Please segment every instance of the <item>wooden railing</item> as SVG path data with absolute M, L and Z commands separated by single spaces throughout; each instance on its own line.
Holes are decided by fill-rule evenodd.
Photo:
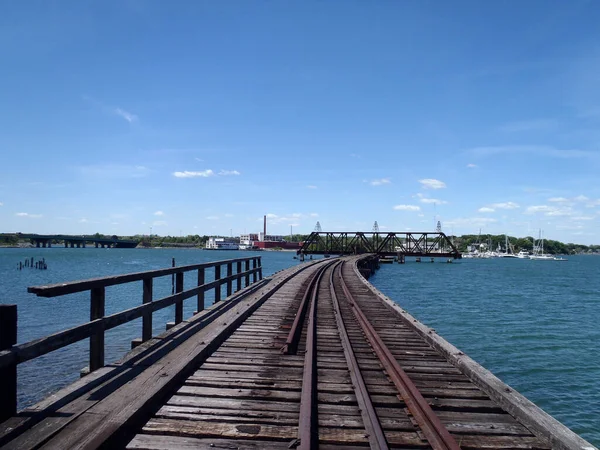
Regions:
M 214 289 L 214 303 L 221 301 L 222 286 L 226 285 L 227 296 L 232 295 L 234 282 L 238 291 L 250 285 L 250 276 L 254 283 L 262 279 L 261 257 L 250 257 L 161 269 L 44 286 L 29 287 L 27 291 L 42 297 L 55 297 L 90 290 L 90 322 L 29 342 L 16 345 L 17 333 L 17 305 L 0 305 L 0 422 L 16 413 L 17 397 L 16 369 L 17 365 L 90 337 L 89 356 L 89 373 L 104 366 L 104 343 L 105 331 L 142 317 L 142 335 L 140 343 L 152 339 L 152 313 L 175 304 L 175 321 L 166 327 L 183 322 L 183 300 L 193 297 L 197 298 L 197 313 L 205 309 L 205 292 Z M 128 283 L 138 281 L 143 281 L 142 305 L 105 317 L 105 287 Z M 153 301 L 153 279 L 169 275 L 174 276 L 174 291 L 171 295 Z M 197 272 L 197 286 L 184 291 L 184 275 L 188 272 Z M 214 267 L 214 281 L 205 282 L 205 270 Z M 221 277 L 221 267 L 226 265 L 226 277 Z M 236 273 L 232 273 L 235 264 Z

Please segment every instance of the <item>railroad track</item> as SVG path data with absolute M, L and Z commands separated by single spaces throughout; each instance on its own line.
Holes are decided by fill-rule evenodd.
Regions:
M 339 354 L 341 346 L 344 360 L 338 357 L 338 363 L 349 373 L 350 385 L 343 386 L 343 391 L 352 394 L 356 400 L 355 405 L 362 420 L 364 435 L 372 449 L 389 449 L 388 437 L 392 444 L 428 444 L 435 450 L 455 450 L 460 448 L 428 403 L 400 365 L 365 313 L 364 308 L 375 323 L 381 321 L 387 326 L 385 307 L 375 312 L 372 305 L 361 305 L 349 290 L 343 274 L 344 262 L 340 261 L 318 269 L 311 282 L 304 299 L 311 298 L 306 334 L 306 347 L 297 445 L 302 449 L 318 448 L 319 442 L 319 425 L 318 414 L 319 392 L 327 393 L 330 389 L 326 381 L 319 384 L 317 370 L 318 334 L 322 341 L 321 351 Z M 398 427 L 397 421 L 390 422 L 386 419 L 384 411 L 377 412 L 376 406 L 387 407 L 391 405 L 402 408 L 405 427 Z M 297 318 L 303 317 L 305 305 L 303 300 Z M 293 328 L 290 333 L 291 341 L 297 329 Z M 364 375 L 362 369 L 371 372 L 368 378 Z M 340 394 L 340 386 L 335 386 L 335 392 Z M 287 345 L 283 350 L 288 353 L 291 346 Z
M 409 448 L 457 449 L 462 448 L 511 448 L 550 449 L 549 445 L 505 412 L 374 295 L 356 276 L 352 264 L 332 259 L 305 270 L 279 290 L 240 326 L 196 371 L 145 425 L 129 444 L 131 449 L 200 448 L 296 448 L 300 449 Z

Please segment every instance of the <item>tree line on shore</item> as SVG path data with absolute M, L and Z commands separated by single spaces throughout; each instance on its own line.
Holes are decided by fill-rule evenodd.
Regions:
M 499 246 L 504 252 L 506 249 L 505 241 L 508 240 L 512 251 L 516 253 L 521 250 L 532 251 L 534 244 L 538 240 L 531 236 L 519 238 L 511 236 L 505 237 L 505 235 L 473 235 L 449 236 L 459 251 L 466 251 L 468 246 L 476 246 L 480 244 L 486 244 L 489 250 L 496 250 Z M 564 254 L 595 253 L 600 252 L 600 245 L 586 245 L 570 243 L 565 243 L 558 241 L 544 238 L 543 243 L 544 253 L 555 254 Z
M 118 239 L 139 241 L 141 247 L 204 247 L 210 236 L 197 234 L 193 235 L 179 236 L 141 235 L 121 236 Z M 468 246 L 486 244 L 488 249 L 494 250 L 500 247 L 505 251 L 505 235 L 478 235 L 448 236 L 460 252 L 465 252 Z M 562 242 L 544 238 L 544 252 L 552 254 L 563 254 L 596 253 L 600 252 L 600 245 L 587 245 Z M 520 238 L 518 237 L 508 236 L 508 242 L 515 253 L 521 250 L 532 251 L 534 243 L 534 238 L 530 236 Z M 0 234 L 0 245 L 14 245 L 31 243 L 27 240 L 21 239 L 17 234 Z M 301 242 L 307 239 L 309 235 L 295 234 L 285 238 L 293 242 Z M 96 233 L 89 238 L 99 238 L 114 239 L 118 236 Z M 217 236 L 235 242 L 239 242 L 239 237 Z

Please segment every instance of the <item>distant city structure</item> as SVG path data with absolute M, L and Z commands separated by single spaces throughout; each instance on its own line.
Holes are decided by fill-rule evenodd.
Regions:
M 282 235 L 271 235 L 267 234 L 267 216 L 265 215 L 263 219 L 263 231 L 256 233 L 240 234 L 239 244 L 223 238 L 210 237 L 205 249 L 236 250 L 260 250 L 278 248 L 283 249 L 298 250 L 301 244 L 297 242 L 291 242 Z
M 239 245 L 235 242 L 230 241 L 232 240 L 227 240 L 224 238 L 210 237 L 207 243 L 205 248 L 208 250 L 239 250 Z

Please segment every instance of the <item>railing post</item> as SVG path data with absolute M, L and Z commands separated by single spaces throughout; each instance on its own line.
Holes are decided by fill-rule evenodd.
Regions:
M 183 299 L 181 299 L 176 301 L 175 306 L 175 323 L 178 324 L 183 321 Z M 179 271 L 176 275 L 175 286 L 175 293 L 177 294 L 183 292 L 184 286 L 184 273 Z
M 236 268 L 238 276 L 236 280 L 236 291 L 240 291 L 242 287 L 241 280 L 241 276 L 239 275 L 242 271 L 242 263 L 241 261 L 237 261 Z
M 149 311 L 143 314 L 142 321 L 142 341 L 145 342 L 152 338 L 152 320 L 153 318 L 152 311 Z M 153 278 L 147 278 L 143 280 L 143 304 L 147 304 L 152 302 L 153 294 Z
M 257 258 L 253 258 L 252 263 L 253 269 L 257 269 Z M 255 270 L 252 275 L 253 275 L 253 283 L 256 283 L 257 281 L 257 273 Z
M 17 406 L 17 366 L 16 363 L 0 369 L 0 405 L 0 423 L 16 414 Z M 17 341 L 17 305 L 0 305 L 0 351 L 10 349 Z
M 102 329 L 90 336 L 90 339 L 89 372 L 92 372 L 104 366 L 104 329 Z M 91 288 L 91 297 L 90 320 L 92 321 L 104 317 L 105 313 L 105 288 L 103 287 Z
M 197 294 L 197 312 L 203 311 L 205 307 L 205 292 L 206 291 L 202 290 Z M 198 286 L 201 286 L 205 284 L 205 270 L 206 269 L 202 268 L 198 270 Z
M 250 275 L 247 273 L 246 273 L 245 278 L 245 287 L 248 287 L 250 283 Z M 246 259 L 245 264 L 245 271 L 248 272 L 250 269 L 250 260 L 248 259 Z
M 258 258 L 259 274 L 259 280 L 262 280 L 263 278 L 262 265 L 262 261 L 261 257 Z
M 219 283 L 215 288 L 214 303 L 216 303 L 220 301 L 221 297 L 221 284 Z M 220 265 L 216 265 L 214 269 L 215 271 L 215 280 L 220 280 L 221 276 L 220 271 L 221 273 L 221 269 Z
M 231 296 L 232 294 L 232 281 L 229 277 L 233 276 L 232 275 L 232 264 L 231 262 L 227 264 L 227 278 L 228 276 L 227 285 L 227 297 Z

